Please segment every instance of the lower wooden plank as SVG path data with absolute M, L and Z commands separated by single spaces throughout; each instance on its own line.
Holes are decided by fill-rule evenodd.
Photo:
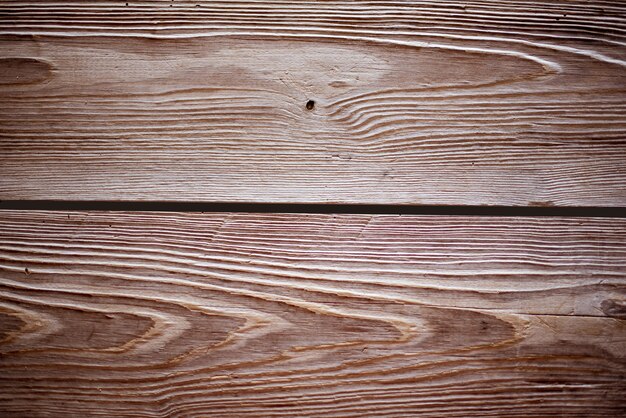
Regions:
M 626 413 L 626 219 L 505 218 L 412 216 L 30 212 L 2 211 L 0 217 L 0 415 L 7 417 L 63 416 L 152 417 L 318 417 L 619 416 Z

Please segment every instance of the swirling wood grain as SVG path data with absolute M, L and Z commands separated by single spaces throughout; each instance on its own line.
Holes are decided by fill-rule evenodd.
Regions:
M 168 1 L 4 0 L 0 6 L 0 199 L 108 200 L 184 200 L 197 201 L 557 206 L 626 206 L 626 91 L 625 4 L 620 1 L 388 1 Z
M 505 218 L 410 216 L 33 212 L 0 212 L 0 414 L 7 417 L 91 416 L 124 417 L 433 417 L 508 416 L 622 417 L 626 390 L 626 220 L 618 219 Z

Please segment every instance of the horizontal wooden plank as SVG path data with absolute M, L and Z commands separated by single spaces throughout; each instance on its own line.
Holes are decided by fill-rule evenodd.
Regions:
M 170 200 L 240 202 L 430 204 L 439 205 L 626 206 L 626 50 L 624 41 L 626 5 L 623 1 L 438 1 L 299 1 L 165 1 L 5 0 L 0 7 L 0 199 L 119 200 Z
M 2 211 L 0 218 L 0 407 L 1 416 L 231 417 L 401 417 L 537 416 L 616 417 L 626 413 L 626 219 L 521 218 L 254 214 L 184 214 Z

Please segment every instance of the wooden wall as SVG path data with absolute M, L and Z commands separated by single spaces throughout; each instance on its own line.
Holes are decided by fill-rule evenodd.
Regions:
M 626 417 L 626 5 L 623 1 L 180 1 L 3 0 L 0 4 L 0 417 Z M 498 207 L 493 216 L 474 216 L 476 208 Z M 224 212 L 221 205 L 240 203 L 250 210 Z M 256 204 L 281 204 L 279 214 Z M 422 207 L 425 215 L 406 215 Z

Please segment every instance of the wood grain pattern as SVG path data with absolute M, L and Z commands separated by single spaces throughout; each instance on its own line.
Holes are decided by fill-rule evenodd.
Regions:
M 169 1 L 4 0 L 0 5 L 0 199 L 121 200 L 181 200 L 196 201 L 482 205 L 626 206 L 626 93 L 625 3 L 621 1 L 348 1 Z M 315 100 L 314 109 L 306 109 L 307 100 Z
M 0 411 L 3 417 L 69 416 L 162 417 L 438 417 L 501 416 L 619 417 L 626 413 L 626 219 L 497 218 L 465 217 L 250 214 L 192 214 L 20 212 L 3 211 L 0 217 Z

